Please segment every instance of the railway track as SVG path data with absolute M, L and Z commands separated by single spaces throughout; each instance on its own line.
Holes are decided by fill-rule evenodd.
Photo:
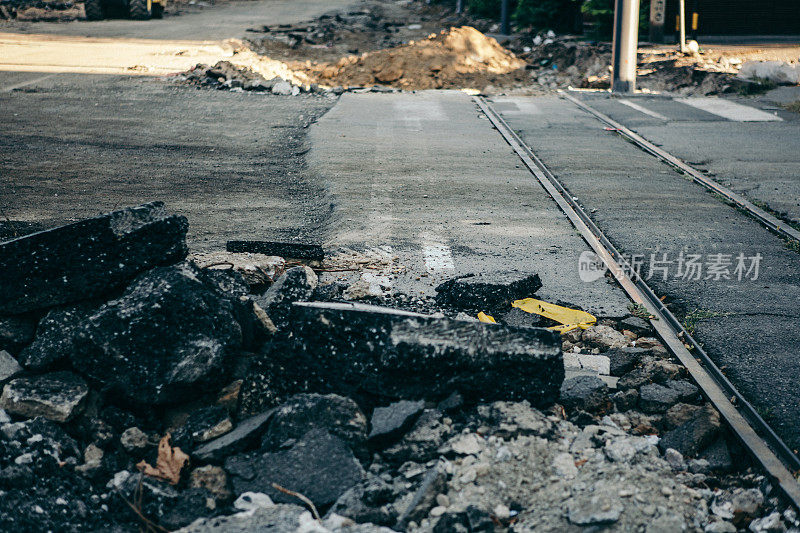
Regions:
M 721 414 L 733 432 L 755 459 L 774 480 L 794 506 L 800 508 L 800 487 L 794 473 L 800 470 L 800 459 L 782 440 L 727 378 L 698 343 L 649 286 L 637 273 L 564 186 L 506 122 L 485 98 L 477 96 L 473 98 L 483 112 L 517 154 L 528 169 L 553 199 L 634 302 L 643 305 L 653 317 L 650 321 L 654 329 L 674 356 L 684 365 L 704 394 Z M 561 96 L 605 123 L 649 153 L 692 177 L 695 182 L 721 195 L 758 220 L 772 231 L 784 238 L 800 240 L 799 232 L 730 190 L 714 182 L 675 157 L 577 99 L 561 91 Z

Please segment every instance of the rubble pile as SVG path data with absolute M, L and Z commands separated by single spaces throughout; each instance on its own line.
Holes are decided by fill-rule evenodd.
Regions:
M 234 64 L 229 61 L 220 61 L 212 66 L 198 64 L 193 69 L 181 74 L 181 80 L 190 85 L 213 88 L 261 92 L 265 92 L 285 96 L 295 96 L 303 92 L 309 92 L 313 90 L 307 85 L 293 83 L 293 79 L 288 80 L 275 76 L 268 79 L 260 73 L 246 66 Z
M 187 256 L 185 218 L 167 213 L 161 204 L 149 204 L 0 243 L 3 276 L 0 338 L 0 529 L 27 531 L 129 530 L 382 532 L 523 531 L 610 527 L 651 531 L 779 531 L 800 525 L 768 480 L 753 469 L 712 408 L 652 334 L 649 323 L 634 316 L 601 319 L 598 325 L 558 335 L 544 318 L 511 308 L 509 300 L 530 296 L 542 286 L 538 276 L 518 273 L 473 276 L 444 283 L 437 298 L 421 305 L 440 310 L 434 315 L 407 310 L 419 304 L 398 295 L 368 298 L 393 307 L 347 301 L 345 287 L 321 281 L 319 261 L 297 262 L 309 249 L 278 243 L 233 243 L 262 251 L 283 250 L 286 258 L 253 252 L 216 252 Z M 473 316 L 485 305 L 499 324 L 480 323 Z
M 512 77 L 525 67 L 525 63 L 503 48 L 493 39 L 468 26 L 464 26 L 430 34 L 427 38 L 396 47 L 342 58 L 336 63 L 322 63 L 314 65 L 305 72 L 320 83 L 337 86 L 357 86 L 388 85 L 408 90 L 475 87 L 481 88 L 490 83 L 495 83 L 501 77 Z

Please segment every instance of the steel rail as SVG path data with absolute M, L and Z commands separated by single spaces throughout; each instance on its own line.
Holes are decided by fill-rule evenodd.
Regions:
M 741 195 L 718 183 L 666 151 L 658 147 L 621 124 L 564 91 L 559 89 L 560 96 L 566 99 L 614 129 L 621 135 L 627 138 L 644 150 L 691 177 L 697 183 L 716 193 L 721 195 L 738 207 L 745 210 L 772 231 L 786 238 L 800 241 L 800 232 L 787 223 L 780 220 L 773 215 L 755 205 Z
M 669 349 L 685 367 L 708 399 L 721 414 L 737 437 L 764 469 L 775 481 L 795 507 L 800 508 L 800 487 L 791 470 L 800 470 L 800 460 L 773 431 L 729 381 L 702 348 L 631 266 L 568 191 L 484 98 L 477 96 L 473 98 L 480 108 L 564 213 L 633 301 L 644 306 L 653 318 L 649 321 Z

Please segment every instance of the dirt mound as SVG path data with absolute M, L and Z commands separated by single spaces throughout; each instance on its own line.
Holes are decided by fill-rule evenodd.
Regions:
M 424 40 L 410 42 L 402 46 L 341 58 L 337 63 L 320 63 L 309 66 L 300 66 L 307 76 L 318 83 L 330 86 L 357 86 L 388 85 L 408 90 L 459 87 L 482 87 L 502 77 L 521 77 L 526 63 L 500 46 L 495 40 L 468 26 L 464 26 L 432 34 Z

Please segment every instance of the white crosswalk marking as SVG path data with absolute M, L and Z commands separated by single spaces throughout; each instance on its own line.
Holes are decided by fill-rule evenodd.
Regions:
M 669 119 L 665 116 L 659 113 L 650 110 L 636 103 L 623 99 L 619 99 L 618 102 L 638 111 L 645 114 L 660 120 L 668 121 Z
M 716 115 L 732 121 L 747 122 L 782 121 L 782 119 L 776 115 L 720 98 L 677 98 L 673 100 Z

